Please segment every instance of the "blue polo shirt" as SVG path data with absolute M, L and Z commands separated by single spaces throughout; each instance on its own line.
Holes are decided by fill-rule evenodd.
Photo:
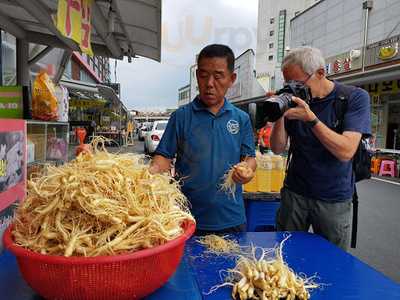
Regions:
M 352 199 L 354 184 L 354 179 L 352 171 L 352 161 L 344 162 L 339 160 L 325 148 L 312 131 L 304 122 L 297 120 L 285 120 L 285 127 L 289 135 L 293 151 L 292 159 L 285 182 L 285 186 L 292 191 L 296 193 L 312 199 L 316 199 L 329 202 L 340 202 Z M 370 107 L 370 99 L 367 92 L 357 87 L 351 94 L 348 100 L 348 107 L 344 117 L 344 131 L 351 131 L 366 134 L 371 134 Z M 333 130 L 337 119 L 335 111 L 335 102 L 337 98 L 337 82 L 331 93 L 322 99 L 314 100 L 310 103 L 310 108 L 314 112 L 321 122 Z
M 182 191 L 191 203 L 191 211 L 195 218 L 198 230 L 220 230 L 242 224 L 246 222 L 241 185 L 237 185 L 235 198 L 219 190 L 224 175 L 230 167 L 240 162 L 241 156 L 255 157 L 255 148 L 252 127 L 248 114 L 234 106 L 226 100 L 223 106 L 216 115 L 211 113 L 198 97 L 190 103 L 180 108 L 172 114 L 162 138 L 155 152 L 156 153 L 172 160 L 176 156 L 176 171 L 182 183 Z

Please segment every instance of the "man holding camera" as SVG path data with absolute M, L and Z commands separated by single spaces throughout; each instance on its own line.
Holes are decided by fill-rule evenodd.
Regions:
M 291 50 L 283 60 L 281 69 L 286 83 L 304 86 L 311 93 L 310 102 L 293 96 L 282 117 L 275 122 L 271 135 L 271 147 L 274 153 L 284 152 L 290 136 L 290 148 L 291 158 L 285 180 L 285 185 L 281 192 L 281 205 L 277 215 L 277 229 L 281 231 L 308 231 L 311 224 L 315 233 L 320 235 L 345 250 L 348 249 L 350 237 L 351 201 L 355 185 L 352 167 L 352 159 L 364 134 L 370 134 L 370 104 L 369 95 L 362 89 L 354 88 L 349 95 L 341 133 L 335 130 L 338 119 L 335 102 L 339 100 L 339 93 L 345 88 L 342 84 L 328 80 L 325 75 L 325 62 L 321 52 L 317 49 L 309 47 L 304 47 Z

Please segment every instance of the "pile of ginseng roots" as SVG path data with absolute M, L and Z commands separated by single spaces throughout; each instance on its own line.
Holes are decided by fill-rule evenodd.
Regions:
M 296 274 L 283 259 L 282 249 L 284 244 L 290 236 L 288 236 L 276 247 L 270 249 L 252 246 L 235 253 L 236 258 L 236 264 L 234 268 L 226 270 L 228 274 L 225 279 L 224 283 L 215 286 L 206 294 L 210 294 L 222 287 L 228 286 L 232 288 L 232 299 L 237 299 L 244 300 L 248 299 L 263 300 L 281 300 L 279 299 L 293 300 L 297 299 L 306 300 L 310 298 L 310 291 L 321 286 L 313 281 L 316 276 L 308 277 L 303 274 Z M 212 251 L 220 256 L 220 248 L 206 246 Z M 215 239 L 211 237 L 207 239 L 215 241 Z
M 43 173 L 29 180 L 27 197 L 17 209 L 12 235 L 16 244 L 42 254 L 70 256 L 88 256 L 113 255 L 136 251 L 161 245 L 183 234 L 182 223 L 194 220 L 188 208 L 187 200 L 180 190 L 179 185 L 169 174 L 150 174 L 147 165 L 143 163 L 143 157 L 131 154 L 111 154 L 106 151 L 103 140 L 95 139 L 93 153 L 83 153 L 74 160 L 59 167 L 47 166 Z

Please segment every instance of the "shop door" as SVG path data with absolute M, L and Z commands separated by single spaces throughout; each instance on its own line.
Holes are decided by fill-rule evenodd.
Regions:
M 387 130 L 387 139 L 386 148 L 389 149 L 395 149 L 400 150 L 400 103 L 395 103 L 397 104 L 390 104 L 389 107 L 389 120 Z

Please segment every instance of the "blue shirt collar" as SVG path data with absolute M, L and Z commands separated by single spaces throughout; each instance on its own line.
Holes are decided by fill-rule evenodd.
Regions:
M 199 111 L 204 110 L 208 111 L 208 109 L 200 99 L 199 96 L 195 96 L 197 97 L 192 101 L 192 106 L 195 111 Z M 226 111 L 228 111 L 233 110 L 233 106 L 225 97 L 224 100 L 224 104 L 221 108 L 217 115 L 217 116 L 220 115 Z

